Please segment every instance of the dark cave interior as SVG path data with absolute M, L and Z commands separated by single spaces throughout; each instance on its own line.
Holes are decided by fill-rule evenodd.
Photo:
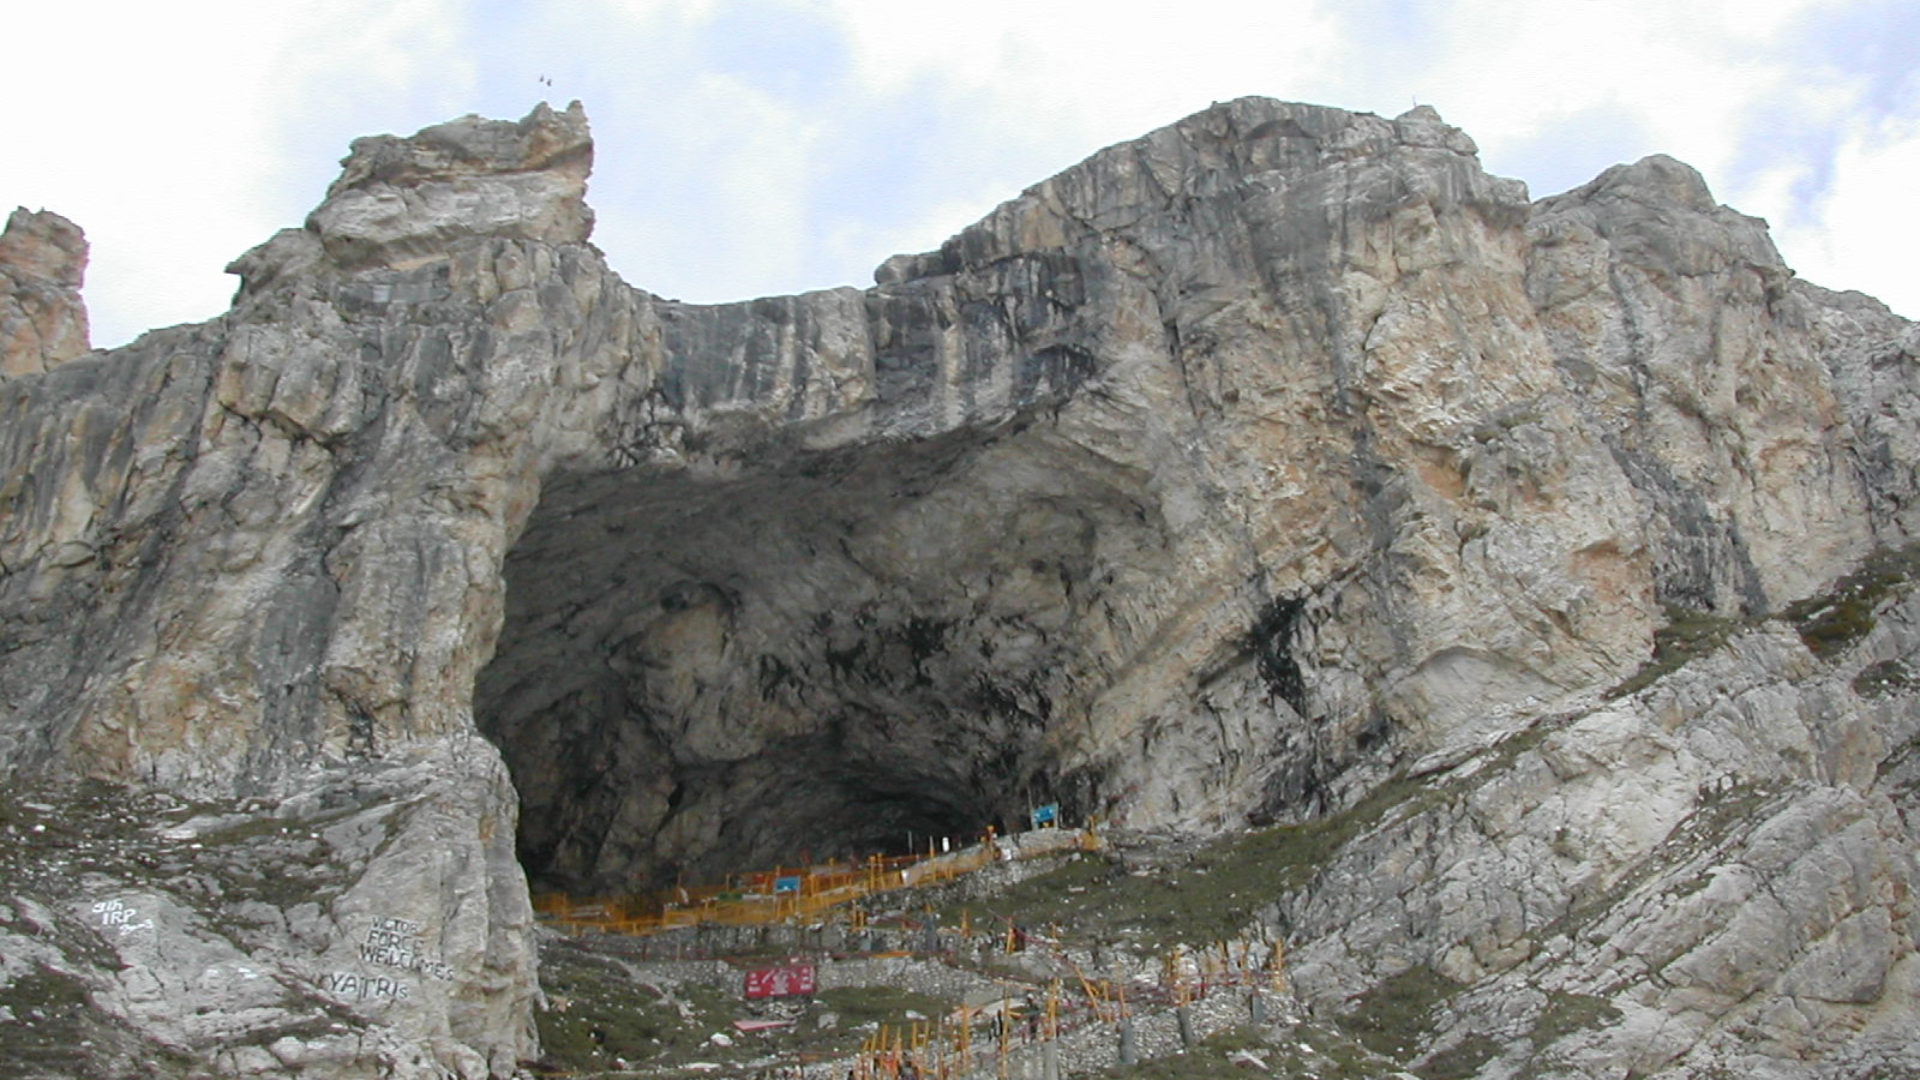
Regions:
M 1159 523 L 1133 477 L 1080 449 L 1018 425 L 918 441 L 793 455 L 781 466 L 717 475 L 649 467 L 550 478 L 530 522 L 507 559 L 507 616 L 494 658 L 476 682 L 475 719 L 505 755 L 521 799 L 520 856 L 536 887 L 581 893 L 633 891 L 797 860 L 900 850 L 911 837 L 967 837 L 1022 816 L 1038 801 L 1091 799 L 1098 777 L 1062 770 L 1059 733 L 1071 727 L 1098 675 L 1102 594 L 1125 555 L 1160 548 Z

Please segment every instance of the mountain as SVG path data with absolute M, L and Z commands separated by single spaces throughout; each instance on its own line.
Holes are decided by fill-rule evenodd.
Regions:
M 874 285 L 712 306 L 672 302 L 623 283 L 589 242 L 591 138 L 580 106 L 357 140 L 319 208 L 232 263 L 242 284 L 226 316 L 89 353 L 77 291 L 85 241 L 57 215 L 14 215 L 0 251 L 0 763 L 8 779 L 0 951 L 13 1056 L 48 1075 L 505 1076 L 536 1053 L 534 924 L 528 889 L 621 893 L 805 858 L 891 849 L 1021 821 L 1033 806 L 1166 835 L 1320 837 L 1309 858 L 1277 855 L 1243 919 L 1288 940 L 1302 1006 L 1330 1014 L 1409 979 L 1441 980 L 1451 1004 L 1423 1053 L 1475 1045 L 1480 1076 L 1520 1075 L 1517 1042 L 1570 994 L 1612 1010 L 1526 1052 L 1555 1075 L 1896 1075 L 1916 1016 L 1914 784 L 1919 333 L 1874 300 L 1797 281 L 1757 220 L 1718 205 L 1693 169 L 1653 156 L 1546 200 L 1480 169 L 1472 141 L 1425 106 L 1397 118 L 1243 98 L 1100 153 L 1008 201 L 934 252 L 888 259 Z

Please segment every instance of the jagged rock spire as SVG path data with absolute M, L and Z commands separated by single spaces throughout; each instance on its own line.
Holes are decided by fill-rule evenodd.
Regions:
M 243 277 L 242 295 L 324 255 L 341 269 L 410 268 L 441 258 L 461 238 L 494 237 L 562 244 L 584 242 L 592 231 L 593 213 L 583 201 L 592 161 L 592 142 L 584 109 L 577 100 L 561 113 L 542 103 L 517 122 L 468 116 L 426 128 L 409 137 L 379 135 L 354 140 L 340 175 L 301 229 L 284 231 L 235 260 L 227 269 Z
M 0 381 L 19 375 L 48 370 L 90 350 L 88 317 L 80 294 L 89 248 L 81 228 L 57 213 L 46 211 L 32 212 L 23 207 L 14 210 L 0 236 Z

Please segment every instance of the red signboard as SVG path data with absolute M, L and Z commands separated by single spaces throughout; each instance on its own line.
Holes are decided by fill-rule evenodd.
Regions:
M 782 966 L 748 970 L 745 977 L 745 997 L 749 999 L 813 995 L 816 990 L 816 970 L 813 964 L 794 964 Z

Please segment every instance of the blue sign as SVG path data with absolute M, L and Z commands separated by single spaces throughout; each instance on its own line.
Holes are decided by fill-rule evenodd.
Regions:
M 1031 813 L 1032 828 L 1038 828 L 1057 825 L 1059 808 L 1057 803 L 1053 803 L 1034 808 Z
M 784 876 L 775 878 L 774 887 L 774 893 L 800 893 L 802 878 L 798 876 Z

